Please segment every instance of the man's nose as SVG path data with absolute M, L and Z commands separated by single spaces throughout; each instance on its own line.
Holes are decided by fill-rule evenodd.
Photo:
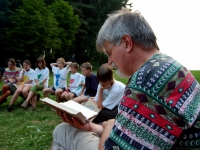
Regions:
M 108 65 L 110 65 L 111 67 L 112 62 L 113 62 L 111 58 L 109 56 L 108 58 Z

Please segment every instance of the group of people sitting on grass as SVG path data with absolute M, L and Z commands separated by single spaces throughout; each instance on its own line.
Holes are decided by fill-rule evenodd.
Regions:
M 42 90 L 45 98 L 50 93 L 55 94 L 58 102 L 65 101 L 71 99 L 79 103 L 85 102 L 89 99 L 93 99 L 101 110 L 93 121 L 82 124 L 74 117 L 69 116 L 67 113 L 59 111 L 57 113 L 63 122 L 56 126 L 53 132 L 51 150 L 127 150 L 137 149 L 150 150 L 171 150 L 199 149 L 200 145 L 200 84 L 187 68 L 171 57 L 161 52 L 158 46 L 156 37 L 150 25 L 138 10 L 133 12 L 125 8 L 123 8 L 108 15 L 108 16 L 98 33 L 96 41 L 96 47 L 100 52 L 104 52 L 108 57 L 108 64 L 118 69 L 117 74 L 122 77 L 129 77 L 127 85 L 122 84 L 114 79 L 112 68 L 104 63 L 98 70 L 96 76 L 92 71 L 92 67 L 90 63 L 85 63 L 81 65 L 81 69 L 83 77 L 77 73 L 78 67 L 77 63 L 65 62 L 63 58 L 59 58 L 56 63 L 51 64 L 54 75 L 54 87 L 48 87 L 49 72 L 45 66 L 45 62 L 43 58 L 39 58 L 37 62 L 38 72 L 34 73 L 28 60 L 23 61 L 23 70 L 20 72 L 15 66 L 15 61 L 11 58 L 8 63 L 9 68 L 6 69 L 3 78 L 4 84 L 2 88 L 2 95 L 0 98 L 0 103 L 6 102 L 6 97 L 14 93 L 7 111 L 12 111 L 12 107 L 18 96 L 21 92 L 26 99 L 22 106 L 34 110 L 36 106 L 36 95 Z M 67 87 L 66 84 L 67 75 L 71 69 L 70 83 Z
M 108 64 L 103 64 L 98 70 L 96 75 L 92 71 L 92 65 L 88 62 L 81 64 L 81 70 L 82 74 L 78 72 L 79 66 L 76 62 L 65 62 L 64 58 L 58 58 L 56 63 L 50 63 L 54 77 L 54 82 L 53 86 L 49 86 L 49 70 L 46 66 L 45 58 L 39 57 L 36 62 L 37 67 L 34 71 L 31 67 L 31 64 L 29 60 L 23 60 L 23 69 L 20 71 L 16 66 L 15 60 L 11 57 L 8 61 L 8 68 L 6 68 L 2 78 L 4 83 L 2 87 L 2 94 L 0 98 L 0 102 L 1 104 L 7 101 L 7 97 L 12 94 L 12 97 L 8 107 L 7 108 L 8 112 L 12 112 L 14 104 L 18 98 L 18 96 L 22 96 L 25 100 L 20 106 L 31 111 L 35 110 L 37 101 L 40 96 L 41 91 L 44 97 L 48 97 L 50 93 L 51 94 L 55 94 L 57 102 L 64 102 L 69 100 L 73 100 L 79 103 L 83 103 L 91 99 L 101 110 L 93 121 L 94 123 L 100 123 L 116 116 L 119 101 L 121 100 L 124 92 L 125 86 L 124 84 L 114 79 L 113 72 L 112 68 Z M 67 84 L 67 77 L 69 72 L 71 72 L 69 84 Z

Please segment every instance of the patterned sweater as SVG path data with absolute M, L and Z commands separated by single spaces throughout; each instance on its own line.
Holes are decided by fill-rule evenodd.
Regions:
M 114 126 L 109 137 L 104 144 L 104 149 L 109 150 L 113 149 L 115 150 L 124 149 L 128 150 L 141 149 L 145 150 L 154 149 L 162 149 L 169 150 L 181 137 L 183 133 L 192 127 L 200 125 L 197 118 L 200 111 L 200 89 L 199 84 L 190 72 L 182 65 L 167 55 L 161 54 L 156 54 L 137 71 L 130 78 L 126 88 L 124 96 L 120 104 L 118 114 L 116 118 Z M 191 140 L 196 140 L 196 139 L 183 138 L 181 145 L 187 147 Z M 199 147 L 200 143 L 196 142 L 196 145 L 192 145 Z
M 19 76 L 20 72 L 19 68 L 16 67 L 14 70 L 11 70 L 8 68 L 5 69 L 2 79 L 4 82 L 5 83 L 9 83 L 11 79 L 13 82 L 13 83 L 17 84 L 15 83 L 18 83 Z

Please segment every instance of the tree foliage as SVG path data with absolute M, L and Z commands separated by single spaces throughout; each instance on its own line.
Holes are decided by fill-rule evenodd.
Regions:
M 54 16 L 58 23 L 59 32 L 58 35 L 59 39 L 61 39 L 62 43 L 61 42 L 61 47 L 60 51 L 59 56 L 64 57 L 68 56 L 66 55 L 70 52 L 71 44 L 72 46 L 74 39 L 75 41 L 75 35 L 77 32 L 78 27 L 79 29 L 80 24 L 81 24 L 79 20 L 78 15 L 74 15 L 73 8 L 70 6 L 69 6 L 68 2 L 62 1 L 64 0 L 58 0 L 60 1 L 56 1 L 51 5 L 49 6 L 52 13 L 53 11 L 54 15 Z
M 34 62 L 38 56 L 43 56 L 45 51 L 46 60 L 52 61 L 60 57 L 64 57 L 66 60 L 79 62 L 79 64 L 88 61 L 96 68 L 100 66 L 103 63 L 107 62 L 107 57 L 104 55 L 96 51 L 95 44 L 97 34 L 108 14 L 112 12 L 128 5 L 130 8 L 132 4 L 128 4 L 128 0 L 58 0 L 0 0 L 0 48 L 6 53 L 0 57 L 7 58 L 11 57 L 23 59 L 28 59 Z M 49 49 L 53 49 L 51 54 L 49 53 Z
M 76 34 L 76 40 L 74 45 L 75 45 L 72 50 L 76 55 L 76 57 L 77 61 L 82 63 L 83 62 L 89 61 L 96 68 L 98 68 L 102 63 L 106 63 L 107 62 L 107 58 L 105 55 L 101 54 L 96 50 L 95 45 L 96 37 L 100 28 L 105 20 L 108 14 L 121 8 L 121 7 L 125 7 L 128 5 L 131 7 L 131 4 L 128 4 L 128 0 L 76 0 L 69 0 L 70 4 L 73 6 L 75 14 L 78 14 L 80 19 L 81 23 L 80 29 L 78 30 L 78 34 Z
M 8 46 L 5 49 L 7 52 L 14 53 L 17 51 L 16 55 L 19 57 L 23 57 L 23 59 L 29 58 L 34 58 L 34 59 L 41 55 L 43 49 L 47 46 L 55 48 L 60 48 L 61 42 L 61 41 L 58 37 L 58 23 L 54 17 L 54 14 L 46 7 L 44 2 L 42 1 L 44 0 L 33 0 L 31 1 L 27 0 L 23 0 L 22 2 L 23 4 L 18 7 L 14 12 L 13 10 L 11 14 L 9 17 L 11 21 L 12 25 L 10 28 L 5 28 L 6 34 L 6 41 Z
M 73 14 L 73 8 L 66 2 L 61 0 L 53 2 L 51 5 L 46 5 L 43 0 L 21 0 L 19 5 L 13 5 L 17 3 L 7 1 L 3 3 L 7 6 L 7 10 L 3 13 L 9 12 L 7 16 L 2 16 L 9 20 L 10 24 L 7 26 L 2 26 L 1 29 L 5 34 L 0 37 L 4 42 L 0 44 L 3 45 L 3 49 L 6 53 L 7 58 L 11 57 L 23 59 L 28 59 L 35 63 L 36 57 L 42 56 L 46 53 L 46 57 L 48 54 L 48 59 L 53 59 L 56 57 L 62 57 L 62 52 L 66 54 L 69 50 L 75 39 L 75 35 L 80 24 L 78 16 Z M 49 49 L 53 49 L 52 54 L 48 53 Z

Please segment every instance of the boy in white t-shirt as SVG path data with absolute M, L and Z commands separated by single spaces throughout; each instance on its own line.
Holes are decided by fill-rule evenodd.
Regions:
M 81 74 L 77 72 L 79 67 L 80 66 L 76 63 L 71 63 L 70 66 L 71 75 L 70 76 L 70 82 L 67 89 L 61 94 L 61 99 L 65 101 L 65 100 L 69 101 L 67 100 L 71 100 L 76 97 L 79 96 L 82 89 L 81 83 L 85 81 L 85 76 L 84 76 Z
M 121 101 L 124 94 L 125 86 L 125 84 L 114 79 L 113 75 L 113 71 L 111 67 L 107 64 L 104 64 L 98 69 L 97 74 L 97 78 L 99 82 L 99 83 L 96 96 L 95 96 L 94 100 L 97 104 L 100 109 L 100 111 L 96 117 L 94 118 L 92 122 L 96 123 L 100 123 L 106 121 L 110 119 L 114 119 L 118 112 L 118 105 L 120 101 Z
M 65 62 L 65 59 L 63 58 L 58 58 L 57 61 L 57 63 L 51 63 L 50 66 L 52 67 L 52 71 L 54 75 L 54 86 L 49 88 L 44 88 L 43 91 L 44 97 L 48 97 L 48 94 L 51 93 L 56 95 L 56 101 L 59 102 L 61 101 L 61 97 L 60 96 L 62 92 L 63 94 L 63 90 L 64 92 L 67 86 L 67 76 L 70 70 L 69 65 L 70 64 L 72 63 L 70 62 Z

